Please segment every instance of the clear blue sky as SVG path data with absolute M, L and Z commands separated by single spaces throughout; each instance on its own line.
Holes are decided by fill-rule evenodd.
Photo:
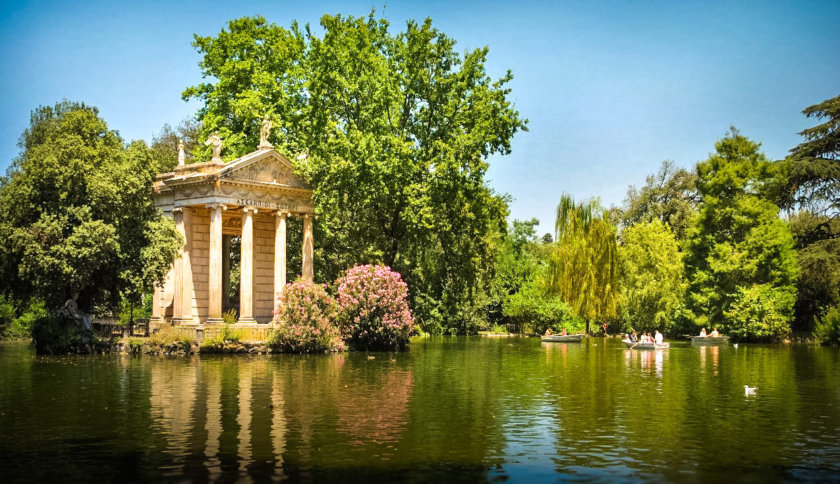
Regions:
M 192 34 L 215 35 L 231 17 L 260 14 L 285 27 L 294 19 L 315 25 L 323 13 L 365 15 L 373 7 L 391 21 L 393 29 L 402 29 L 405 19 L 432 17 L 436 26 L 457 40 L 460 50 L 489 45 L 489 70 L 496 78 L 509 68 L 515 75 L 512 98 L 521 114 L 530 120 L 530 132 L 516 135 L 512 155 L 491 160 L 490 185 L 514 198 L 510 214 L 515 218 L 539 217 L 544 232 L 550 230 L 557 201 L 564 190 L 581 199 L 599 195 L 607 205 L 621 203 L 628 185 L 639 184 L 667 158 L 687 167 L 706 157 L 731 124 L 762 144 L 766 154 L 777 160 L 801 140 L 796 133 L 813 123 L 799 113 L 804 107 L 840 94 L 840 2 L 656 2 L 394 1 L 384 4 L 380 2 L 229 2 L 148 1 L 125 7 L 121 2 L 32 2 L 4 5 L 0 17 L 0 168 L 5 169 L 18 152 L 17 141 L 33 108 L 65 98 L 98 106 L 104 119 L 127 139 L 149 139 L 166 123 L 175 124 L 195 111 L 197 105 L 182 102 L 180 92 L 200 80 L 197 54 L 191 46 Z

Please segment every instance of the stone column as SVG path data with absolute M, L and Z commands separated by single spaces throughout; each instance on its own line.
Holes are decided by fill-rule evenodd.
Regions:
M 222 215 L 223 205 L 215 203 L 207 205 L 210 210 L 209 264 L 208 313 L 207 323 L 217 323 L 222 322 L 222 293 L 223 289 L 222 278 L 222 249 L 223 245 L 222 240 L 223 236 L 222 231 Z
M 182 208 L 177 207 L 173 209 L 173 216 L 177 231 L 184 239 L 184 243 L 179 254 L 177 254 L 174 263 L 174 276 L 173 307 L 173 311 L 172 315 L 173 321 L 181 321 L 183 314 L 184 288 L 184 253 L 186 249 L 186 235 L 183 212 Z
M 150 324 L 158 324 L 162 322 L 163 310 L 162 306 L 163 294 L 164 288 L 155 283 L 152 304 L 152 314 L 150 320 Z
M 252 207 L 246 207 L 243 211 L 242 226 L 241 249 L 240 282 L 240 309 L 239 322 L 255 322 L 253 311 L 254 306 L 253 295 L 253 271 L 254 249 L 254 238 L 253 215 L 257 213 L 256 209 Z
M 191 210 L 185 207 L 182 211 L 183 233 L 185 240 L 184 249 L 182 253 L 182 283 L 180 320 L 181 324 L 190 324 L 195 322 L 193 316 L 193 285 L 191 260 L 192 236 L 192 223 Z
M 313 253 L 314 251 L 313 224 L 313 214 L 305 214 L 303 220 L 303 235 L 302 258 L 302 278 L 307 281 L 312 282 L 314 278 Z
M 231 308 L 230 291 L 230 263 L 231 235 L 223 235 L 222 250 L 222 284 L 223 292 L 222 296 L 223 308 L 223 312 Z
M 276 320 L 280 306 L 280 298 L 286 283 L 286 231 L 287 213 L 278 211 L 275 220 L 275 236 L 274 259 L 274 314 Z

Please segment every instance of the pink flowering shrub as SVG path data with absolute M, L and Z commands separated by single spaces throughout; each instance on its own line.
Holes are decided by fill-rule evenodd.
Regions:
M 383 265 L 364 265 L 353 267 L 337 280 L 338 321 L 343 339 L 352 348 L 358 350 L 391 350 L 404 348 L 408 342 L 414 323 L 407 301 L 408 289 L 400 274 Z
M 280 325 L 273 333 L 270 344 L 274 350 L 282 352 L 299 353 L 306 353 L 344 350 L 344 344 L 341 339 L 339 330 L 335 323 L 337 308 L 336 300 L 327 293 L 323 286 L 305 281 L 297 281 L 286 286 L 282 294 L 279 312 Z

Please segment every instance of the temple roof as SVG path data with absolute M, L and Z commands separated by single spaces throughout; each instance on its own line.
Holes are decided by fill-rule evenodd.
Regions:
M 295 174 L 290 160 L 273 149 L 261 149 L 227 163 L 213 162 L 197 163 L 175 167 L 175 171 L 159 175 L 153 185 L 156 205 L 165 210 L 178 206 L 186 206 L 219 203 L 229 205 L 250 206 L 307 213 L 314 212 L 312 193 L 302 178 Z

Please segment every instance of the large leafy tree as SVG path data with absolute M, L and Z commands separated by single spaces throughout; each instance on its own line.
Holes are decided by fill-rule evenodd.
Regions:
M 823 223 L 814 226 L 813 231 L 818 239 L 835 239 L 840 237 L 830 222 L 840 217 L 840 95 L 804 109 L 803 113 L 808 117 L 813 117 L 825 120 L 821 124 L 804 130 L 800 133 L 806 140 L 791 150 L 787 163 L 789 174 L 789 185 L 785 201 L 788 206 L 797 206 L 827 217 Z
M 640 188 L 633 186 L 628 188 L 624 204 L 618 215 L 622 227 L 628 227 L 637 223 L 657 219 L 669 225 L 678 240 L 683 240 L 692 224 L 697 211 L 699 196 L 696 189 L 697 173 L 676 167 L 672 161 L 664 161 L 656 174 L 649 175 L 646 179 L 645 185 Z
M 798 211 L 791 216 L 791 224 L 794 232 L 801 274 L 798 284 L 798 296 L 796 304 L 796 321 L 798 329 L 809 330 L 814 329 L 814 323 L 832 307 L 840 304 L 840 96 L 807 107 L 803 112 L 807 117 L 820 118 L 823 122 L 800 133 L 805 140 L 790 151 L 790 155 L 785 161 L 788 177 L 787 190 L 783 192 L 782 200 L 787 208 Z
M 619 297 L 618 288 L 618 263 L 615 227 L 607 219 L 607 213 L 596 199 L 577 204 L 569 194 L 563 194 L 557 208 L 555 227 L 555 245 L 549 257 L 547 284 L 548 294 L 557 295 L 571 306 L 575 314 L 587 322 L 587 332 L 591 321 L 608 322 L 616 317 Z
M 180 241 L 172 223 L 164 220 L 151 202 L 151 183 L 160 168 L 142 141 L 127 145 L 99 116 L 96 108 L 65 101 L 50 107 L 41 107 L 32 112 L 31 125 L 20 138 L 21 152 L 0 184 L 0 226 L 3 275 L 0 290 L 22 304 L 33 296 L 43 299 L 52 308 L 78 293 L 78 305 L 85 310 L 115 310 L 123 299 L 138 305 L 142 294 L 149 292 L 155 282 L 162 279 L 173 259 Z
M 196 37 L 195 45 L 204 56 L 200 64 L 204 76 L 213 80 L 184 90 L 184 98 L 199 98 L 204 104 L 198 113 L 205 134 L 217 131 L 226 143 L 225 156 L 234 157 L 257 148 L 260 120 L 267 112 L 279 127 L 270 138 L 280 150 L 295 156 L 299 169 L 313 184 L 318 211 L 316 269 L 322 279 L 333 279 L 341 270 L 360 262 L 385 263 L 403 274 L 409 285 L 412 306 L 421 323 L 428 328 L 441 324 L 467 329 L 474 323 L 491 271 L 494 235 L 505 230 L 506 201 L 489 189 L 484 180 L 490 154 L 509 152 L 511 139 L 526 123 L 508 101 L 510 73 L 494 81 L 485 71 L 487 47 L 458 54 L 454 40 L 432 27 L 431 21 L 407 23 L 404 32 L 392 33 L 387 22 L 372 15 L 363 18 L 324 15 L 322 36 L 293 24 L 289 30 L 269 23 L 261 17 L 235 19 L 215 37 Z
M 626 228 L 621 235 L 621 243 L 618 248 L 621 278 L 622 312 L 628 326 L 634 329 L 649 330 L 657 329 L 668 331 L 674 324 L 677 312 L 682 304 L 685 287 L 683 276 L 684 270 L 683 257 L 673 233 L 668 226 L 657 219 L 651 221 L 639 223 Z
M 792 236 L 787 224 L 779 218 L 779 209 L 772 199 L 777 186 L 777 164 L 770 163 L 759 150 L 759 145 L 733 129 L 716 144 L 716 151 L 705 161 L 697 164 L 697 188 L 703 200 L 695 227 L 690 234 L 686 264 L 690 285 L 687 301 L 697 326 L 719 326 L 743 339 L 778 339 L 786 335 L 792 315 L 798 271 Z M 761 318 L 748 322 L 743 316 L 751 305 L 757 308 L 754 314 L 764 314 L 769 306 L 773 308 L 772 329 L 763 328 Z M 740 313 L 732 310 L 739 307 Z

